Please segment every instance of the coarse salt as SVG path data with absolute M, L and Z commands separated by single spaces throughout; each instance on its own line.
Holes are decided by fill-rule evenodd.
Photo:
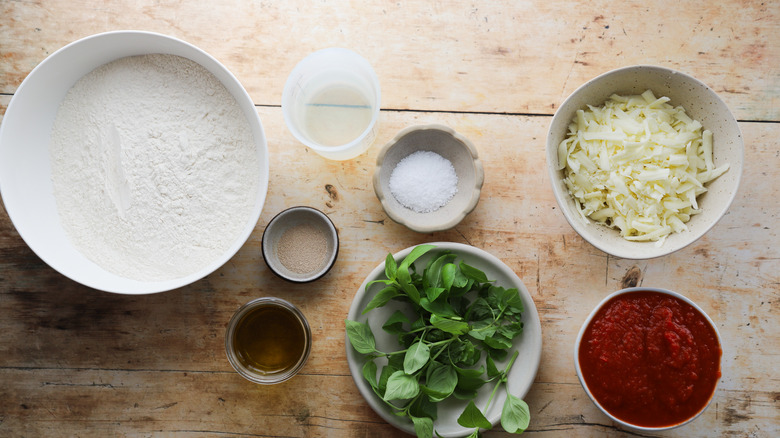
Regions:
M 457 192 L 458 177 L 451 162 L 437 153 L 430 151 L 417 151 L 402 159 L 393 170 L 389 182 L 389 188 L 395 199 L 405 207 L 419 213 L 427 213 L 435 211 L 446 205 L 454 196 Z

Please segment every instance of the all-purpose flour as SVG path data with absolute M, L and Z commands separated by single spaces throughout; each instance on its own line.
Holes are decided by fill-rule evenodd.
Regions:
M 123 58 L 100 67 L 81 78 L 68 92 L 58 111 L 52 131 L 51 158 L 54 193 L 62 224 L 75 246 L 87 257 L 113 273 L 138 280 L 168 280 L 192 274 L 217 259 L 234 243 L 250 218 L 256 201 L 260 167 L 250 126 L 234 98 L 212 74 L 199 65 L 185 58 L 159 54 Z

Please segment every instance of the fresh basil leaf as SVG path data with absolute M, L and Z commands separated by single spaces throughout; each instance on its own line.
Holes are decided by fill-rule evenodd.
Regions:
M 523 329 L 523 323 L 520 321 L 515 321 L 505 324 L 498 328 L 498 333 L 507 338 L 511 340 L 518 336 L 518 335 L 522 333 Z
M 467 337 L 462 337 L 450 343 L 447 353 L 451 363 L 459 367 L 470 367 L 474 365 L 478 362 L 481 355 L 478 348 Z
M 424 317 L 420 316 L 419 318 L 412 323 L 410 332 L 411 331 L 416 331 L 421 329 L 425 327 L 426 323 Z
M 497 331 L 498 327 L 495 326 L 492 321 L 487 320 L 483 319 L 475 322 L 472 325 L 472 329 L 468 334 L 475 339 L 484 341 L 485 337 L 491 336 Z
M 473 321 L 486 320 L 492 322 L 494 318 L 494 312 L 492 307 L 488 303 L 486 299 L 481 296 L 474 301 L 468 309 L 466 313 L 466 318 Z
M 458 375 L 458 382 L 455 389 L 464 390 L 468 390 L 475 391 L 481 387 L 486 382 L 482 377 L 484 370 L 482 369 L 474 369 L 454 367 Z
M 361 314 L 365 314 L 374 308 L 381 307 L 385 305 L 393 298 L 400 295 L 397 286 L 388 286 L 377 293 L 367 305 Z
M 467 322 L 455 320 L 453 319 L 440 317 L 435 314 L 433 314 L 430 319 L 431 324 L 435 327 L 445 332 L 457 335 L 468 333 L 469 329 L 469 325 Z
M 420 390 L 417 378 L 409 375 L 400 370 L 391 374 L 387 381 L 387 387 L 384 396 L 384 400 L 388 401 L 395 400 L 410 399 L 418 395 Z
M 416 417 L 428 417 L 435 421 L 436 421 L 438 412 L 437 404 L 431 401 L 430 401 L 429 397 L 417 397 L 409 407 L 409 414 Z
M 368 360 L 364 365 L 362 369 L 362 375 L 371 386 L 375 389 L 378 387 L 377 374 L 377 364 L 372 360 Z
M 414 425 L 414 429 L 416 434 L 418 438 L 433 438 L 433 420 L 428 417 L 420 417 L 410 416 Z
M 442 267 L 457 257 L 453 254 L 449 253 L 445 253 L 435 258 L 433 262 L 429 264 L 424 273 L 423 280 L 423 284 L 424 288 L 431 288 L 440 287 L 442 276 Z
M 388 381 L 390 376 L 397 371 L 399 371 L 398 367 L 388 364 L 383 367 L 378 381 L 377 383 L 377 387 L 380 392 L 380 396 L 383 396 L 386 391 Z
M 514 313 L 518 314 L 523 312 L 524 308 L 522 299 L 517 288 L 511 288 L 504 291 L 504 301 L 509 309 Z
M 360 353 L 364 354 L 368 354 L 376 352 L 376 344 L 374 336 L 370 328 L 367 324 L 346 319 L 345 321 L 348 338 L 354 349 Z
M 433 302 L 437 300 L 442 294 L 445 290 L 444 288 L 440 287 L 430 287 L 426 289 L 425 288 L 426 296 L 429 301 Z
M 452 395 L 453 397 L 457 399 L 466 401 L 475 399 L 479 396 L 477 390 L 467 389 L 456 387 Z
M 471 301 L 467 297 L 461 296 L 452 296 L 452 292 L 449 293 L 448 300 L 457 314 L 464 316 L 463 320 L 469 320 L 467 317 L 468 308 L 470 307 Z
M 404 355 L 405 354 L 394 354 L 389 356 L 388 359 L 388 365 L 394 368 L 396 369 L 394 370 L 399 370 L 403 369 Z
M 447 263 L 442 267 L 441 274 L 442 287 L 449 292 L 455 282 L 457 272 L 457 266 L 452 263 Z
M 500 375 L 501 371 L 498 370 L 493 359 L 488 355 L 486 359 L 487 375 L 491 379 Z
M 489 280 L 484 272 L 463 262 L 461 262 L 459 266 L 462 273 L 468 278 L 470 278 L 480 283 L 488 283 L 493 281 Z
M 396 335 L 408 333 L 403 327 L 403 323 L 410 324 L 410 322 L 406 315 L 399 310 L 396 310 L 387 320 L 382 327 L 385 332 Z
M 412 281 L 411 275 L 409 271 L 402 264 L 398 269 L 396 273 L 396 282 L 402 287 L 411 283 Z
M 395 260 L 392 254 L 388 254 L 385 261 L 385 274 L 388 280 L 394 281 L 396 278 L 397 269 L 397 265 Z
M 469 282 L 469 278 L 464 275 L 460 270 L 461 269 L 457 269 L 453 280 L 453 287 L 459 288 L 463 288 L 467 286 Z
M 493 358 L 496 361 L 502 361 L 507 358 L 508 353 L 506 349 L 498 349 L 488 348 L 487 352 L 489 356 Z
M 526 402 L 507 393 L 507 397 L 503 406 L 501 418 L 501 426 L 506 432 L 513 433 L 522 433 L 530 425 L 530 411 Z
M 464 295 L 472 291 L 477 283 L 472 279 L 467 278 L 458 270 L 458 276 L 462 276 L 463 279 L 465 279 L 465 283 L 461 286 L 457 286 L 457 276 L 455 282 L 450 290 L 449 297 L 459 297 Z
M 420 257 L 429 251 L 435 248 L 435 245 L 418 245 L 407 255 L 401 263 L 398 269 L 401 270 L 408 270 L 411 265 Z
M 433 328 L 427 332 L 426 336 L 426 340 L 432 343 L 447 340 L 453 337 L 451 335 L 440 330 L 435 328 Z
M 387 286 L 392 285 L 395 283 L 393 281 L 385 279 L 378 279 L 380 280 L 375 280 L 368 283 L 364 289 L 367 293 L 373 285 L 377 284 L 381 284 Z
M 503 288 L 491 285 L 487 290 L 484 295 L 487 302 L 492 308 L 502 311 L 506 308 L 506 304 L 503 302 L 504 292 Z
M 418 290 L 415 285 L 411 283 L 407 283 L 402 286 L 403 290 L 412 302 L 419 305 L 420 299 L 420 294 Z
M 488 429 L 492 428 L 492 424 L 488 421 L 472 400 L 466 407 L 463 412 L 458 418 L 457 421 L 461 426 L 469 428 L 477 428 Z
M 420 302 L 420 306 L 424 309 L 433 314 L 435 314 L 441 317 L 446 317 L 455 318 L 459 317 L 456 311 L 452 307 L 446 300 L 440 300 L 432 302 L 427 298 L 421 298 Z
M 451 395 L 457 385 L 458 380 L 458 376 L 453 366 L 444 364 L 437 362 L 433 362 L 429 367 L 425 384 L 422 388 L 432 401 L 437 402 L 445 399 Z
M 403 350 L 407 349 L 416 342 L 419 338 L 418 333 L 413 332 L 409 332 L 398 336 L 399 343 Z M 405 357 L 405 353 L 401 355 L 401 357 Z
M 407 349 L 404 360 L 404 370 L 406 373 L 411 375 L 423 367 L 430 360 L 430 350 L 427 344 L 421 342 L 417 342 Z
M 424 268 L 424 272 L 428 271 L 434 263 L 441 255 L 445 254 L 449 254 L 451 252 L 448 250 L 444 250 L 442 251 L 438 251 L 437 254 L 431 254 Z
M 510 339 L 508 339 L 502 335 L 498 334 L 493 334 L 495 335 L 486 337 L 483 341 L 486 345 L 494 349 L 507 349 L 512 347 L 512 343 Z

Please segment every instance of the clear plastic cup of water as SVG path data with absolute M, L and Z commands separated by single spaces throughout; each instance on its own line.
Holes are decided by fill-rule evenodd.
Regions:
M 376 138 L 380 104 L 380 87 L 378 78 L 368 61 L 353 51 L 342 48 L 326 48 L 310 54 L 296 65 L 286 82 L 282 97 L 282 110 L 287 127 L 299 141 L 325 158 L 333 160 L 347 160 L 357 157 L 368 149 Z

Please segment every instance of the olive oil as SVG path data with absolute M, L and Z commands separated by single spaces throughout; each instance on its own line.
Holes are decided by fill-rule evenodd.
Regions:
M 233 338 L 233 349 L 238 359 L 244 367 L 253 372 L 264 374 L 285 372 L 295 366 L 304 355 L 304 351 L 306 347 L 306 336 L 303 324 L 294 313 L 283 307 L 272 305 L 265 305 L 253 309 L 244 315 L 239 321 L 236 326 Z

